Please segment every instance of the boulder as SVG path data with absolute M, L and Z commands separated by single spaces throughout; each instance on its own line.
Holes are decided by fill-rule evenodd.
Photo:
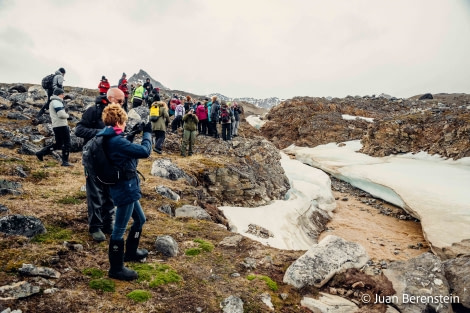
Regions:
M 360 268 L 366 264 L 369 259 L 365 249 L 359 244 L 347 241 L 337 236 L 329 235 L 324 238 L 320 243 L 314 245 L 303 255 L 287 268 L 283 281 L 297 288 L 302 288 L 306 286 L 310 286 L 321 287 L 331 278 L 336 274 L 349 268 Z
M 418 100 L 422 100 L 433 99 L 433 95 L 430 93 L 426 93 L 424 94 L 418 98 L 420 99 Z
M 189 183 L 194 184 L 194 179 L 192 178 L 179 168 L 169 159 L 162 158 L 154 161 L 152 165 L 151 175 L 157 176 L 175 181 L 181 178 L 186 179 Z
M 225 313 L 242 313 L 244 312 L 243 305 L 243 301 L 238 297 L 231 295 L 223 300 L 220 304 L 220 308 L 222 308 L 222 312 Z
M 180 196 L 173 191 L 167 187 L 161 185 L 156 187 L 156 192 L 163 196 L 164 197 L 175 201 L 179 201 L 180 197 Z
M 29 282 L 21 281 L 10 285 L 0 286 L 0 300 L 13 300 L 28 297 L 32 295 L 40 292 L 40 287 L 31 285 Z
M 211 216 L 202 208 L 198 206 L 187 205 L 183 205 L 175 210 L 175 217 L 188 217 L 196 219 L 201 219 L 211 221 Z
M 308 297 L 304 297 L 301 301 L 301 305 L 307 308 L 313 312 L 320 313 L 351 313 L 360 312 L 359 307 L 354 303 L 346 299 L 339 296 L 327 294 L 320 291 L 318 299 Z
M 459 297 L 460 301 L 459 302 L 466 308 L 470 309 L 470 255 L 468 255 L 444 261 L 445 276 L 449 284 L 451 294 Z
M 425 253 L 417 257 L 409 260 L 405 262 L 401 261 L 391 262 L 383 272 L 387 278 L 391 281 L 396 292 L 394 300 L 394 303 L 401 313 L 424 313 L 432 311 L 442 313 L 451 313 L 453 312 L 450 300 L 441 298 L 450 296 L 449 286 L 445 276 L 444 265 L 438 257 L 430 253 Z
M 0 219 L 0 231 L 8 235 L 16 235 L 25 236 L 30 238 L 36 235 L 46 233 L 46 229 L 42 223 L 38 218 L 32 216 L 14 215 L 10 215 Z
M 177 242 L 170 236 L 169 235 L 166 235 L 162 236 L 158 236 L 155 242 L 156 251 L 162 254 L 166 257 L 174 257 L 178 255 L 179 250 Z
M 29 276 L 39 276 L 47 278 L 60 278 L 61 274 L 57 271 L 51 268 L 45 267 L 37 267 L 32 264 L 23 264 L 21 268 L 18 269 L 19 273 Z
M 22 186 L 20 183 L 6 180 L 4 179 L 0 179 L 0 195 L 4 195 L 8 194 L 15 195 L 19 195 L 23 193 L 21 190 Z

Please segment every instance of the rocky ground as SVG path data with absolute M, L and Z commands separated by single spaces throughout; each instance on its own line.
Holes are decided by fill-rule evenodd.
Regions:
M 35 312 L 222 312 L 221 303 L 232 303 L 232 311 L 225 305 L 224 312 L 316 312 L 316 300 L 331 297 L 321 303 L 347 301 L 347 305 L 358 312 L 410 312 L 430 312 L 436 308 L 364 303 L 364 294 L 390 296 L 394 294 L 395 279 L 403 270 L 413 275 L 407 288 L 448 291 L 448 281 L 452 283 L 452 293 L 462 293 L 468 275 L 458 270 L 469 267 L 470 261 L 464 257 L 444 263 L 431 255 L 420 230 L 420 224 L 403 211 L 333 178 L 332 183 L 338 207 L 321 238 L 322 242 L 340 243 L 323 251 L 317 250 L 320 259 L 323 254 L 327 264 L 312 264 L 305 251 L 287 251 L 270 248 L 226 230 L 227 221 L 216 206 L 225 204 L 258 206 L 283 196 L 288 187 L 279 163 L 279 151 L 252 126 L 242 123 L 241 136 L 230 143 L 198 136 L 196 154 L 186 159 L 179 156 L 178 149 L 181 134 L 168 134 L 163 156 L 152 152 L 151 158 L 139 162 L 139 170 L 147 177 L 142 186 L 142 205 L 148 217 L 141 244 L 151 252 L 145 264 L 129 264 L 140 271 L 140 279 L 134 282 L 106 281 L 108 243 L 94 243 L 87 232 L 86 195 L 82 188 L 85 182 L 81 165 L 80 139 L 74 138 L 76 152 L 70 154 L 74 168 L 62 168 L 56 156 L 48 157 L 40 163 L 33 154 L 43 141 L 50 140 L 51 132 L 47 119 L 36 121 L 32 118 L 42 104 L 43 94 L 32 86 L 23 86 L 24 91 L 14 92 L 9 85 L 0 89 L 0 221 L 18 215 L 36 217 L 48 232 L 29 236 L 0 234 L 0 312 L 7 308 Z M 92 91 L 67 87 L 69 111 L 75 118 L 71 123 L 72 129 L 86 106 L 93 102 Z M 155 246 L 162 236 L 170 236 L 177 243 L 179 254 L 169 257 Z M 206 215 L 203 219 L 180 216 L 183 205 L 202 207 Z M 327 252 L 339 248 L 337 257 L 343 258 L 348 265 L 355 254 L 352 269 L 335 264 Z M 377 100 L 377 116 L 398 110 Z M 371 116 L 364 99 L 364 108 L 348 109 L 345 114 Z M 295 263 L 307 276 L 286 276 Z M 11 296 L 11 286 L 21 287 L 20 300 Z M 343 132 L 337 127 L 338 138 L 349 138 L 351 131 Z M 278 145 L 286 139 L 278 133 L 272 141 Z M 24 264 L 48 268 L 36 272 Z M 464 312 L 465 307 L 453 306 L 454 312 Z M 322 273 L 308 273 L 318 267 Z M 244 309 L 236 309 L 241 300 Z M 429 264 L 423 270 L 419 264 Z M 167 174 L 161 174 L 163 166 Z M 469 298 L 464 304 L 469 307 Z M 343 123 L 335 117 L 335 122 Z

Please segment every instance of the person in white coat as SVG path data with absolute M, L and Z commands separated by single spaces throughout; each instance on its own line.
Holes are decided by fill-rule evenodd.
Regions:
M 69 162 L 69 155 L 71 147 L 70 131 L 68 125 L 68 121 L 69 115 L 65 111 L 63 100 L 65 95 L 64 90 L 60 88 L 56 88 L 53 93 L 49 107 L 49 112 L 55 137 L 55 143 L 45 147 L 36 153 L 37 158 L 41 161 L 43 161 L 43 156 L 51 154 L 55 150 L 62 150 L 62 166 L 72 166 Z

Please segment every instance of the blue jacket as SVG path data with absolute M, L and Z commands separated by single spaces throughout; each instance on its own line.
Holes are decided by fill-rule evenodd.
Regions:
M 150 156 L 152 147 L 151 138 L 151 133 L 147 132 L 143 132 L 143 138 L 141 144 L 135 144 L 126 139 L 123 135 L 117 135 L 112 127 L 107 126 L 96 135 L 99 136 L 109 137 L 105 142 L 105 150 L 108 154 L 109 158 L 112 162 L 126 173 L 137 173 L 137 167 L 139 158 L 146 158 Z M 138 175 L 136 174 L 130 178 L 121 180 L 115 184 L 110 186 L 110 193 L 114 203 L 117 206 L 121 206 L 129 204 L 138 200 L 141 198 L 140 183 Z

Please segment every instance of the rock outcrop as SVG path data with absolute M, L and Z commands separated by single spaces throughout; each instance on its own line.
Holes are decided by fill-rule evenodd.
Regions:
M 399 261 L 391 263 L 388 268 L 383 270 L 386 277 L 391 281 L 396 292 L 396 298 L 390 298 L 402 313 L 429 312 L 431 309 L 433 312 L 452 313 L 452 302 L 448 283 L 444 275 L 444 265 L 436 255 L 426 253 L 405 262 Z
M 310 286 L 321 287 L 337 273 L 350 268 L 359 268 L 365 265 L 368 260 L 367 254 L 364 248 L 358 244 L 352 242 L 348 242 L 338 236 L 329 235 L 322 240 L 319 244 L 314 245 L 303 255 L 287 268 L 283 281 L 297 288 L 302 288 L 306 286 Z

